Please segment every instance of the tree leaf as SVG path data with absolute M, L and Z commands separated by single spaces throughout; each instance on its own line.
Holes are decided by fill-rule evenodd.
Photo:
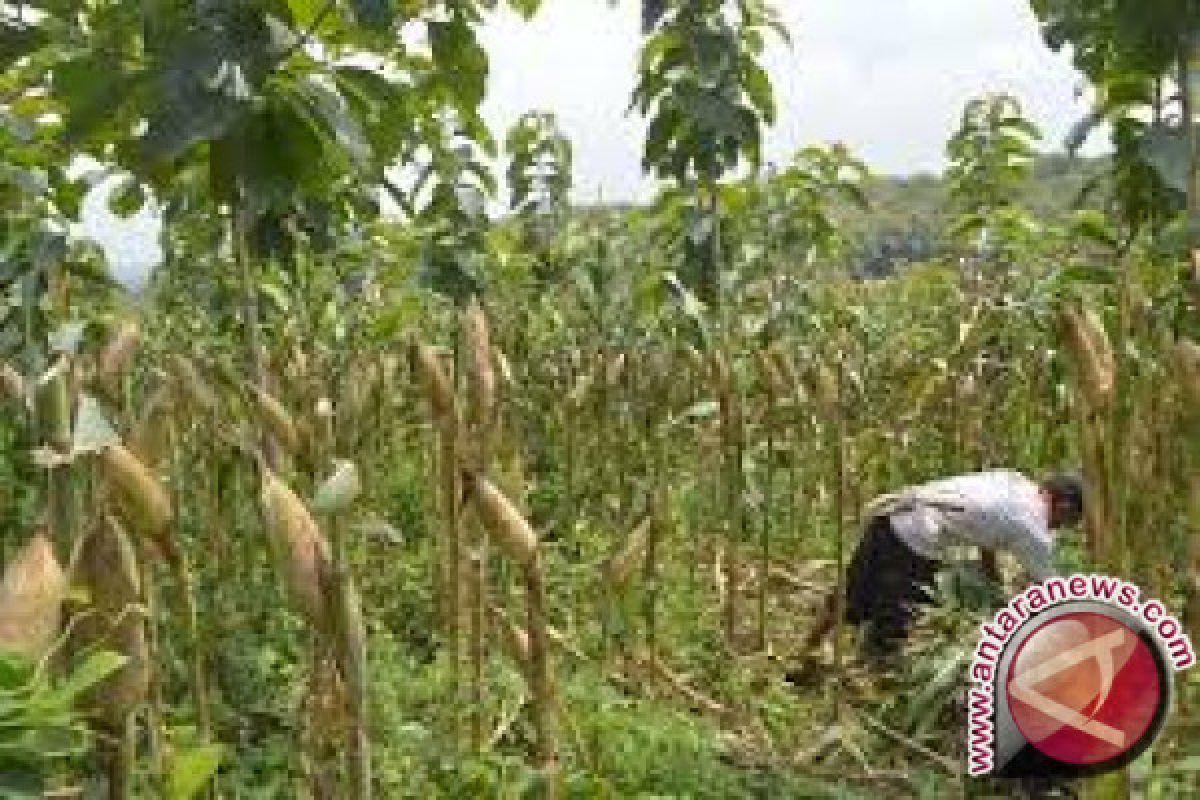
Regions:
M 88 654 L 83 662 L 73 669 L 65 682 L 57 690 L 64 695 L 72 698 L 94 687 L 123 667 L 129 661 L 125 656 L 111 651 L 97 650 Z
M 365 27 L 380 29 L 389 27 L 395 19 L 395 10 L 390 0 L 351 0 L 350 5 L 357 21 Z
M 166 797 L 170 800 L 191 800 L 199 794 L 217 771 L 223 754 L 223 747 L 219 744 L 208 744 L 181 750 L 176 750 L 172 757 L 167 777 Z
M 108 206 L 112 213 L 121 218 L 129 218 L 136 214 L 144 207 L 146 200 L 144 190 L 140 182 L 132 176 L 125 176 L 110 192 L 108 196 Z
M 528 20 L 534 15 L 541 5 L 541 0 L 508 0 L 508 5 L 525 19 Z

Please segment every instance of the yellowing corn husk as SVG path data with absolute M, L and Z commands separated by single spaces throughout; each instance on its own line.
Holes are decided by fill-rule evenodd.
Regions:
M 471 387 L 471 420 L 476 425 L 486 425 L 493 419 L 496 391 L 496 380 L 492 365 L 490 339 L 487 320 L 483 310 L 474 297 L 463 315 L 462 325 L 470 364 L 468 373 Z
M 100 648 L 119 653 L 129 659 L 125 665 L 82 697 L 82 704 L 95 712 L 109 731 L 122 731 L 125 716 L 145 700 L 149 683 L 149 664 L 139 574 L 135 549 L 119 523 L 110 516 L 100 518 L 80 544 L 72 563 L 72 583 L 88 601 L 72 625 L 71 649 Z
M 98 377 L 106 387 L 114 389 L 140 342 L 140 330 L 133 321 L 124 321 L 117 328 L 111 339 L 106 343 L 98 357 Z
M 1094 409 L 1103 408 L 1111 401 L 1115 385 L 1115 358 L 1102 322 L 1097 314 L 1091 309 L 1082 310 L 1066 309 L 1062 315 L 1062 326 L 1065 345 L 1070 352 L 1078 373 L 1081 392 L 1087 403 Z
M 175 403 L 174 394 L 170 386 L 165 384 L 159 386 L 148 399 L 130 437 L 130 448 L 145 464 L 157 466 L 162 464 L 170 453 L 170 439 L 172 420 L 172 413 Z
M 296 427 L 289 412 L 277 399 L 260 387 L 254 386 L 253 390 L 262 421 L 275 441 L 289 453 L 294 454 L 298 452 L 300 443 Z
M 1196 412 L 1200 413 L 1200 345 L 1190 340 L 1181 340 L 1175 344 L 1175 360 L 1180 374 L 1179 379 L 1188 400 L 1194 407 Z
M 23 376 L 8 363 L 0 363 L 0 390 L 9 401 L 24 404 L 26 396 L 25 383 Z
M 374 406 L 381 382 L 381 374 L 379 365 L 374 363 L 360 363 L 351 369 L 350 374 L 353 378 L 344 383 L 341 400 L 339 405 L 348 420 L 352 420 L 364 425 L 370 424 L 369 413 Z
M 155 542 L 166 557 L 172 560 L 176 554 L 173 544 L 167 535 L 173 516 L 170 495 L 161 482 L 143 462 L 123 445 L 116 444 L 107 447 L 99 453 L 103 477 L 114 490 L 123 519 L 136 534 Z
M 835 411 L 838 404 L 838 397 L 839 393 L 836 376 L 825 364 L 819 364 L 810 371 L 810 379 L 812 387 L 812 393 L 820 410 L 827 415 L 832 415 Z
M 321 534 L 315 521 L 299 497 L 268 469 L 264 468 L 260 498 L 268 534 L 280 560 L 288 590 L 301 611 L 317 630 L 327 630 L 330 619 L 323 590 L 330 563 L 329 546 Z
M 356 716 L 363 714 L 368 689 L 367 684 L 367 639 L 360 598 L 353 582 L 347 579 L 343 585 L 339 596 L 341 629 L 343 638 L 343 644 L 338 653 L 342 678 L 345 684 L 348 701 Z
M 512 621 L 510 617 L 502 611 L 494 607 L 489 606 L 489 612 L 494 624 L 500 631 L 504 647 L 511 657 L 523 668 L 527 666 L 530 656 L 530 643 L 529 636 L 526 630 Z
M 416 345 L 416 368 L 422 380 L 435 417 L 444 422 L 457 419 L 457 400 L 451 384 L 435 351 L 426 345 Z
M 486 529 L 510 559 L 524 566 L 532 562 L 537 554 L 538 537 L 528 522 L 511 501 L 497 488 L 485 478 L 479 476 L 475 478 L 473 495 Z
M 41 660 L 55 640 L 61 627 L 61 613 L 66 584 L 65 575 L 54 555 L 52 544 L 44 532 L 37 532 L 21 549 L 7 567 L 0 585 L 0 650 L 18 653 L 31 660 Z
M 653 519 L 648 515 L 634 529 L 627 538 L 621 550 L 611 558 L 607 565 L 607 573 L 610 584 L 616 589 L 624 586 L 644 556 L 649 539 Z

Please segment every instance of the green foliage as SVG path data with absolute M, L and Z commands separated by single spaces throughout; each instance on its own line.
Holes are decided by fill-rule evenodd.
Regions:
M 105 651 L 97 651 L 84 656 L 62 680 L 51 680 L 46 674 L 44 665 L 34 666 L 10 654 L 0 653 L 0 792 L 4 797 L 25 798 L 41 797 L 57 770 L 87 754 L 92 747 L 93 739 L 85 720 L 74 708 L 77 698 L 118 670 L 125 662 L 124 657 Z
M 643 157 L 644 168 L 663 178 L 671 178 L 682 184 L 691 178 L 711 182 L 744 162 L 757 167 L 761 157 L 761 128 L 774 122 L 776 110 L 769 78 L 759 62 L 769 30 L 787 38 L 777 13 L 763 0 L 730 3 L 723 0 L 679 0 L 675 1 L 643 44 L 631 106 L 650 119 Z
M 947 173 L 951 199 L 962 214 L 979 217 L 1010 203 L 1016 192 L 1029 177 L 1035 152 L 1034 146 L 1041 136 L 1038 129 L 1024 117 L 1019 101 L 1011 95 L 997 94 L 982 96 L 969 101 L 964 109 L 959 127 L 947 144 L 947 155 L 951 163 Z
M 553 222 L 561 218 L 567 207 L 572 179 L 572 150 L 570 142 L 560 131 L 555 115 L 545 112 L 530 111 L 522 115 L 509 131 L 505 143 L 505 149 L 509 156 L 509 166 L 506 174 L 511 197 L 509 207 L 521 215 L 545 215 Z
M 1190 152 L 1187 110 L 1196 111 L 1184 96 L 1193 90 L 1190 64 L 1195 60 L 1195 41 L 1200 29 L 1200 10 L 1188 0 L 1154 0 L 1148 3 L 1131 0 L 1030 0 L 1041 23 L 1046 42 L 1056 51 L 1070 46 L 1073 61 L 1095 86 L 1097 97 L 1094 110 L 1078 124 L 1068 139 L 1068 149 L 1076 149 L 1098 124 L 1111 122 L 1115 155 L 1111 180 L 1114 204 L 1122 216 L 1128 241 L 1144 231 L 1159 232 L 1181 206 L 1195 159 Z M 1166 105 L 1176 102 L 1180 112 L 1173 122 L 1166 113 Z

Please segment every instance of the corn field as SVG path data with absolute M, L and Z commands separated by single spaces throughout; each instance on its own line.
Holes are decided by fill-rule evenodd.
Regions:
M 1200 643 L 1200 154 L 1191 123 L 1185 179 L 1124 139 L 1145 107 L 1131 100 L 1113 120 L 1115 153 L 1099 162 L 1091 195 L 1051 216 L 1030 211 L 1019 194 L 1044 143 L 1009 95 L 980 95 L 948 137 L 944 224 L 933 253 L 869 278 L 860 268 L 876 177 L 842 145 L 800 148 L 790 163 L 766 170 L 757 143 L 776 115 L 761 40 L 788 34 L 761 0 L 648 2 L 632 112 L 648 118 L 645 167 L 661 189 L 652 203 L 627 209 L 571 204 L 572 146 L 548 112 L 530 111 L 497 143 L 479 116 L 488 60 L 477 34 L 492 4 L 474 1 L 148 3 L 0 4 L 0 267 L 0 396 L 0 796 L 107 798 L 710 798 L 1009 797 L 1013 786 L 966 777 L 964 686 L 979 626 L 1021 582 L 1017 564 L 1000 555 L 998 586 L 968 551 L 939 577 L 937 606 L 920 616 L 900 669 L 874 674 L 859 661 L 850 628 L 810 653 L 805 639 L 828 594 L 839 589 L 870 498 L 904 485 L 985 468 L 1081 471 L 1089 500 L 1083 526 L 1058 537 L 1059 570 L 1118 574 L 1166 601 Z M 1181 672 L 1171 717 L 1155 747 L 1109 781 L 1064 788 L 1088 797 L 1186 798 L 1200 791 L 1200 678 Z M 73 174 L 84 157 L 104 174 L 115 210 L 157 209 L 164 257 L 138 292 L 116 282 L 97 247 L 69 233 L 88 185 Z M 1124 77 L 1157 88 L 1154 126 L 1183 135 L 1171 114 L 1191 122 L 1192 60 Z M 822 667 L 817 681 L 797 687 L 784 676 L 808 655 Z M 1032 2 L 1044 25 L 1055 25 L 1055 3 Z M 523 15 L 540 3 L 508 0 Z

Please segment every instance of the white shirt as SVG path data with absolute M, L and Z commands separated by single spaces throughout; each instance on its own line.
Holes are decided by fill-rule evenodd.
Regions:
M 1053 542 L 1048 523 L 1046 504 L 1040 497 L 1038 484 L 1017 472 L 1009 470 L 997 470 L 951 477 L 876 498 L 865 509 L 869 516 L 887 515 L 897 536 L 919 555 L 935 560 L 947 544 L 964 544 L 1011 551 L 1037 581 L 1054 575 L 1052 558 Z

